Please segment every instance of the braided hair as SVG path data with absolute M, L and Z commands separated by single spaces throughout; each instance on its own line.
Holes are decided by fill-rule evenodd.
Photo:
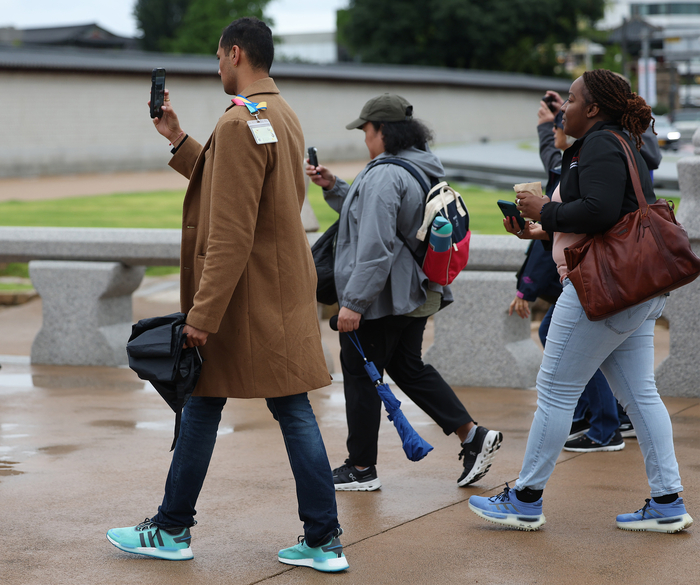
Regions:
M 651 124 L 655 134 L 652 111 L 643 98 L 632 91 L 629 82 L 621 75 L 605 69 L 598 69 L 582 73 L 586 95 L 586 103 L 597 103 L 602 114 L 620 125 L 629 132 L 635 140 L 637 149 L 640 150 L 643 143 L 641 136 Z

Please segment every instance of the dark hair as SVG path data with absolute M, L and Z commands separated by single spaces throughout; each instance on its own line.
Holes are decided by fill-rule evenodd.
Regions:
M 629 82 L 619 74 L 603 69 L 584 72 L 583 77 L 587 103 L 595 103 L 599 106 L 601 113 L 610 119 L 618 123 L 634 137 L 637 149 L 641 149 L 643 142 L 641 137 L 651 122 L 654 133 L 654 120 L 651 107 L 647 105 L 644 99 L 632 91 Z
M 274 48 L 271 30 L 265 23 L 253 17 L 243 17 L 234 21 L 225 28 L 222 33 L 220 45 L 227 56 L 234 45 L 239 46 L 245 53 L 252 68 L 256 70 L 262 70 L 269 72 L 274 56 Z
M 427 143 L 433 140 L 433 133 L 421 122 L 412 118 L 411 120 L 394 122 L 371 122 L 375 129 L 382 131 L 385 151 L 391 154 L 396 155 L 400 151 L 412 147 L 424 150 Z

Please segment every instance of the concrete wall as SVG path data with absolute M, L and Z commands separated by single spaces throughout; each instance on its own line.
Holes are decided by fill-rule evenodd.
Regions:
M 0 126 L 3 136 L 0 146 L 0 177 L 155 169 L 163 168 L 170 157 L 168 144 L 153 128 L 146 105 L 149 98 L 150 74 L 1 70 L 0 75 Z M 436 133 L 436 144 L 476 141 L 484 137 L 494 140 L 527 138 L 534 135 L 536 105 L 543 92 L 539 89 L 498 89 L 443 85 L 421 85 L 391 82 L 323 81 L 278 77 L 276 81 L 287 100 L 298 114 L 305 132 L 307 144 L 317 146 L 322 161 L 360 159 L 368 157 L 361 131 L 346 131 L 344 125 L 354 119 L 369 98 L 386 91 L 399 93 L 413 103 L 416 117 L 424 120 Z M 168 75 L 168 88 L 172 91 L 173 102 L 184 129 L 199 141 L 205 141 L 229 102 L 218 76 Z

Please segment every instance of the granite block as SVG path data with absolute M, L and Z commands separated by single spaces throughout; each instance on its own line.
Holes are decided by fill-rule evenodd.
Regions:
M 117 366 L 128 364 L 125 347 L 131 332 L 133 318 L 131 294 L 139 286 L 145 271 L 145 267 L 129 267 L 120 263 L 106 262 L 32 261 L 29 265 L 32 282 L 42 299 L 43 320 L 42 327 L 33 342 L 31 353 L 31 364 L 73 365 L 96 365 Z
M 426 353 L 425 361 L 433 365 L 450 385 L 525 388 L 534 387 L 542 356 L 541 348 L 530 338 L 530 320 L 508 315 L 508 308 L 515 294 L 516 279 L 513 272 L 477 271 L 463 271 L 451 285 L 455 302 L 435 315 L 435 341 Z

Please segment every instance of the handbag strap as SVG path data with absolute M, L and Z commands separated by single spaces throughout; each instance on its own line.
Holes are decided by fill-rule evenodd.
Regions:
M 636 161 L 632 153 L 631 148 L 627 141 L 619 134 L 611 130 L 605 130 L 613 135 L 618 139 L 622 146 L 628 162 L 628 166 L 633 186 L 640 210 L 642 211 L 642 215 L 646 215 L 649 204 L 646 202 L 641 185 L 640 175 Z

